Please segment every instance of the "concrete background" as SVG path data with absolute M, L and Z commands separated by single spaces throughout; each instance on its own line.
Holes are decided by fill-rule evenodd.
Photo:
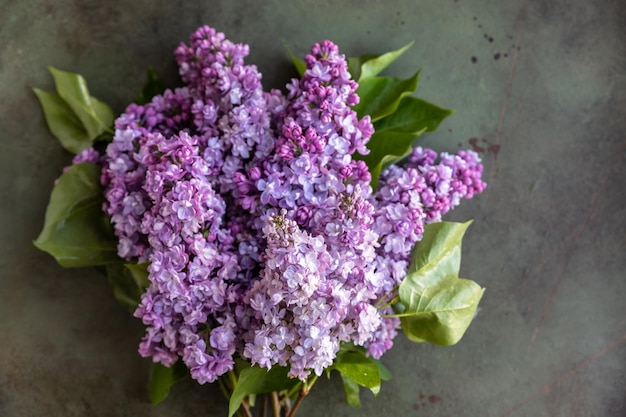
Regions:
M 381 53 L 415 39 L 415 45 L 388 73 L 407 77 L 415 67 L 423 68 L 419 96 L 458 111 L 424 142 L 439 150 L 476 149 L 483 154 L 489 186 L 485 193 L 451 213 L 450 220 L 476 219 L 465 240 L 462 273 L 487 287 L 478 316 L 459 345 L 447 348 L 412 344 L 399 335 L 395 348 L 383 358 L 394 375 L 377 398 L 364 393 L 362 410 L 346 406 L 339 380 L 320 381 L 298 414 L 304 416 L 559 416 L 626 416 L 626 198 L 624 154 L 626 147 L 626 4 L 622 1 L 427 0 L 397 1 L 165 1 L 0 0 L 0 222 L 0 417 L 43 416 L 226 416 L 226 404 L 216 387 L 185 382 L 175 387 L 169 400 L 152 409 L 146 398 L 149 362 L 135 354 L 143 326 L 114 301 L 104 279 L 90 270 L 65 270 L 30 244 L 39 232 L 52 183 L 70 158 L 49 134 L 31 87 L 53 89 L 46 65 L 83 73 L 93 93 L 119 112 L 139 93 L 149 64 L 169 83 L 177 79 L 172 50 L 200 24 L 211 24 L 234 40 L 251 44 L 250 61 L 260 66 L 266 87 L 278 87 L 288 80 L 290 67 L 284 44 L 302 56 L 312 43 L 327 38 L 337 42 L 345 54 Z

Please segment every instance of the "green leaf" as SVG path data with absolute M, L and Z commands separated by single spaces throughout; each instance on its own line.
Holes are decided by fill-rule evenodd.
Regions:
M 154 363 L 150 380 L 149 389 L 149 397 L 152 405 L 156 405 L 166 399 L 170 392 L 172 386 L 176 383 L 185 378 L 188 374 L 188 369 L 181 360 L 179 360 L 169 368 L 159 363 Z
M 378 367 L 381 380 L 386 381 L 388 381 L 392 379 L 392 375 L 386 366 L 379 360 L 372 358 L 373 361 L 377 366 Z
M 150 102 L 154 96 L 162 94 L 166 89 L 166 85 L 159 80 L 153 67 L 149 67 L 147 71 L 147 79 L 146 83 L 143 87 L 141 95 L 136 99 L 137 104 L 145 104 Z
M 353 108 L 357 113 L 359 118 L 369 114 L 373 123 L 374 122 L 396 111 L 401 99 L 415 91 L 418 83 L 419 70 L 413 76 L 406 79 L 401 79 L 393 77 L 374 77 L 363 80 L 359 85 L 357 92 L 360 98 L 360 102 Z
M 106 104 L 90 96 L 86 82 L 82 76 L 78 74 L 59 70 L 50 66 L 49 69 L 53 76 L 58 94 L 72 110 L 81 123 L 92 141 L 105 132 L 110 131 L 110 127 L 113 122 L 113 112 Z
M 115 298 L 123 305 L 127 307 L 129 311 L 133 312 L 140 303 L 141 296 L 149 284 L 147 268 L 147 264 L 122 264 L 120 258 L 120 262 L 106 265 L 106 273 Z
M 362 60 L 358 81 L 359 83 L 363 81 L 374 77 L 387 67 L 413 45 L 414 41 L 411 42 L 397 50 L 386 53 L 377 57 L 370 57 Z
M 303 75 L 306 70 L 306 65 L 303 60 L 300 59 L 294 55 L 290 49 L 290 48 L 286 47 L 286 48 L 295 67 L 300 77 Z
M 372 178 L 370 183 L 375 191 L 377 188 L 378 180 L 381 172 L 384 168 L 403 159 L 410 154 L 413 142 L 420 134 L 384 131 L 375 131 L 367 145 L 370 153 L 366 155 L 355 154 L 355 159 L 362 159 L 368 167 Z
M 452 345 L 460 340 L 474 317 L 476 309 L 484 291 L 475 281 L 458 278 L 461 253 L 461 242 L 465 231 L 471 222 L 463 223 L 440 222 L 425 226 L 423 239 L 414 248 L 408 274 L 399 287 L 399 297 L 405 311 L 396 315 L 401 318 L 403 330 L 409 339 L 420 342 L 425 340 L 439 345 Z
M 342 374 L 341 374 L 345 395 L 346 401 L 350 406 L 355 407 L 361 407 L 360 394 L 360 388 L 358 384 Z
M 236 385 L 230 398 L 229 409 L 229 417 L 233 416 L 239 408 L 244 399 L 249 395 L 289 389 L 300 382 L 298 379 L 288 377 L 288 368 L 277 366 L 272 367 L 269 371 L 258 366 L 252 366 L 241 371 Z
M 431 132 L 435 130 L 445 118 L 452 114 L 453 110 L 444 109 L 426 101 L 412 96 L 402 98 L 395 112 L 375 123 L 375 132 L 382 132 L 409 133 L 419 135 L 425 132 Z
M 70 152 L 76 154 L 85 149 L 91 146 L 91 141 L 87 132 L 80 121 L 69 106 L 58 95 L 49 93 L 36 88 L 34 90 L 42 107 L 48 127 L 51 132 L 59 141 L 64 148 Z
M 438 107 L 430 103 L 412 96 L 402 98 L 396 110 L 391 114 L 374 123 L 375 131 L 367 145 L 370 151 L 369 155 L 355 155 L 356 157 L 365 161 L 372 176 L 371 186 L 376 190 L 380 172 L 389 165 L 396 163 L 404 158 L 411 152 L 414 141 L 425 132 L 435 130 L 444 118 L 450 115 L 452 111 Z
M 388 166 L 402 160 L 409 154 L 416 139 L 424 133 L 432 131 L 438 127 L 442 120 L 452 114 L 451 110 L 443 109 L 419 98 L 409 96 L 402 98 L 395 112 L 380 120 L 374 124 L 375 131 L 367 145 L 370 153 L 366 155 L 354 155 L 366 163 L 372 176 L 372 187 L 376 189 L 380 172 Z
M 68 267 L 77 267 L 103 265 L 119 261 L 117 250 L 117 240 L 113 234 L 109 221 L 102 211 L 103 196 L 100 181 L 100 169 L 97 165 L 89 163 L 82 163 L 71 166 L 59 179 L 51 194 L 45 217 L 44 227 L 38 238 L 34 242 L 36 247 L 52 255 L 61 266 Z
M 336 370 L 344 376 L 359 385 L 368 388 L 376 395 L 380 388 L 381 380 L 379 368 L 372 358 L 368 357 L 360 350 L 349 350 L 338 354 L 333 364 L 329 368 L 329 370 Z
M 351 75 L 353 80 L 358 81 L 361 75 L 361 70 L 363 63 L 369 60 L 373 59 L 378 56 L 370 54 L 358 57 L 347 57 L 348 65 L 348 71 Z
M 149 264 L 147 261 L 146 263 L 136 264 L 124 264 L 125 268 L 129 271 L 134 281 L 139 288 L 143 289 L 147 288 L 150 284 L 148 277 L 149 275 L 148 268 Z
M 439 275 L 443 276 L 458 273 L 460 267 L 462 239 L 472 220 L 465 223 L 447 222 L 439 222 L 426 225 L 422 239 L 414 248 L 411 255 L 411 260 L 408 273 L 420 272 L 430 276 Z

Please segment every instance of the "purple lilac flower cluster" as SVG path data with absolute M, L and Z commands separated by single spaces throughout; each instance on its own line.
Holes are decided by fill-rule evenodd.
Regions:
M 147 263 L 150 283 L 135 313 L 147 327 L 139 352 L 168 367 L 181 358 L 199 383 L 211 382 L 232 368 L 236 355 L 267 368 L 277 365 L 290 367 L 289 375 L 304 380 L 313 372 L 318 375 L 333 362 L 342 342 L 363 346 L 376 359 L 392 346 L 399 320 L 383 317 L 390 309 L 382 307 L 405 275 L 411 249 L 422 236 L 424 225 L 438 220 L 454 206 L 484 189 L 479 158 L 473 151 L 438 157 L 433 151 L 416 148 L 405 167 L 391 166 L 381 174 L 379 190 L 373 193 L 367 166 L 352 155 L 368 153 L 366 145 L 374 130 L 368 116 L 359 119 L 351 107 L 358 103 L 357 84 L 349 75 L 345 58 L 330 40 L 315 45 L 305 59 L 307 69 L 301 78 L 288 83 L 286 96 L 275 90 L 263 92 L 259 70 L 244 63 L 249 46 L 233 43 L 210 27 L 202 27 L 191 36 L 189 45 L 182 44 L 175 53 L 185 87 L 156 96 L 147 105 L 131 105 L 116 121 L 116 134 L 102 157 L 88 150 L 74 160 L 101 163 L 106 202 L 104 206 L 119 239 L 118 254 L 130 262 Z

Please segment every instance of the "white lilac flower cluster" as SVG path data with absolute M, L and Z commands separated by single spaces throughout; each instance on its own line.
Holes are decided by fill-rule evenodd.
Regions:
M 392 346 L 399 320 L 382 317 L 390 310 L 377 308 L 390 298 L 407 271 L 411 248 L 421 238 L 425 223 L 438 221 L 445 212 L 483 189 L 481 161 L 473 151 L 437 157 L 437 153 L 417 147 L 404 167 L 393 166 L 382 172 L 378 192 L 373 192 L 367 165 L 353 158 L 354 153 L 367 154 L 366 144 L 374 130 L 368 116 L 359 119 L 351 107 L 360 101 L 344 57 L 330 40 L 315 45 L 305 59 L 307 72 L 287 85 L 287 96 L 278 91 L 264 92 L 257 67 L 244 64 L 248 46 L 233 43 L 210 27 L 200 27 L 175 53 L 185 87 L 156 96 L 147 105 L 132 104 L 115 122 L 116 135 L 101 158 L 89 149 L 74 160 L 100 162 L 106 200 L 105 207 L 119 239 L 118 254 L 129 262 L 149 262 L 149 285 L 135 314 L 147 327 L 139 352 L 169 367 L 181 357 L 197 382 L 211 382 L 232 368 L 237 355 L 263 367 L 289 366 L 289 375 L 304 380 L 312 372 L 319 376 L 333 361 L 342 342 L 363 346 L 376 359 Z

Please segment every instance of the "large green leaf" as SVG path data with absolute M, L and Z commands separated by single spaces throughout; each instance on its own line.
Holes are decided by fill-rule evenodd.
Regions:
M 43 230 L 34 242 L 35 246 L 53 256 L 63 267 L 77 267 L 103 265 L 119 261 L 117 254 L 117 241 L 113 233 L 109 222 L 102 211 L 103 194 L 100 182 L 100 169 L 97 165 L 89 163 L 82 163 L 71 166 L 66 172 L 62 174 L 52 192 L 46 212 Z
M 161 402 L 167 398 L 173 385 L 183 379 L 188 375 L 188 369 L 181 360 L 180 360 L 170 367 L 166 367 L 159 363 L 154 363 L 150 380 L 149 389 L 149 396 L 151 404 L 155 405 Z
M 360 80 L 361 70 L 362 64 L 368 60 L 374 59 L 378 56 L 371 54 L 357 57 L 347 57 L 348 67 L 348 71 L 351 75 L 352 79 L 356 81 Z
M 55 81 L 56 88 L 59 95 L 73 111 L 76 116 L 80 121 L 87 132 L 91 140 L 95 140 L 100 135 L 110 130 L 114 117 L 111 109 L 104 103 L 90 96 L 86 82 L 82 76 L 78 74 L 59 70 L 52 67 L 48 67 Z
M 365 155 L 355 154 L 355 159 L 362 159 L 368 167 L 372 178 L 370 183 L 375 191 L 377 189 L 378 181 L 381 171 L 386 167 L 403 159 L 410 154 L 413 142 L 420 134 L 384 131 L 376 131 L 370 139 L 367 146 L 371 153 Z
M 398 50 L 388 52 L 377 57 L 362 60 L 358 82 L 374 77 L 387 67 L 413 45 L 414 41 L 412 41 Z
M 70 152 L 76 154 L 92 145 L 89 135 L 70 107 L 57 95 L 35 88 L 34 91 L 38 98 L 43 110 L 48 127 L 51 132 L 60 142 L 63 147 Z
M 377 394 L 380 387 L 381 380 L 379 368 L 372 358 L 367 357 L 362 351 L 351 350 L 337 355 L 337 357 L 329 369 L 336 370 L 346 377 L 353 381 L 359 385 L 370 389 Z
M 354 156 L 365 161 L 370 171 L 372 178 L 371 185 L 376 189 L 380 173 L 384 168 L 401 160 L 411 152 L 414 141 L 423 133 L 435 130 L 444 118 L 451 114 L 451 110 L 444 109 L 416 97 L 409 96 L 402 98 L 396 110 L 374 124 L 375 131 L 367 145 L 370 153 L 362 156 L 358 154 Z
M 340 373 L 342 380 L 347 403 L 352 406 L 356 407 L 360 407 L 359 385 L 370 389 L 376 396 L 380 392 L 381 380 L 387 380 L 391 379 L 391 375 L 385 366 L 379 361 L 370 357 L 366 356 L 364 348 L 350 344 L 342 344 L 342 345 L 332 365 L 326 369 L 326 373 L 330 376 L 330 371 L 335 370 Z
M 123 305 L 127 307 L 132 312 L 136 309 L 140 302 L 141 296 L 149 284 L 147 268 L 147 264 L 124 264 L 120 262 L 106 265 L 106 273 L 115 298 Z
M 448 222 L 439 222 L 426 225 L 423 234 L 422 240 L 415 245 L 411 255 L 411 260 L 408 273 L 421 272 L 428 275 L 432 272 L 437 275 L 446 275 L 458 273 L 460 267 L 462 239 L 472 220 L 464 223 Z
M 366 55 L 358 57 L 348 57 L 348 69 L 354 79 L 360 82 L 367 78 L 371 78 L 377 75 L 394 61 L 413 45 L 413 41 L 397 50 L 388 52 L 379 56 L 373 55 Z
M 237 383 L 230 398 L 229 407 L 229 417 L 231 417 L 236 413 L 244 399 L 251 394 L 257 394 L 275 391 L 280 391 L 289 389 L 299 383 L 299 379 L 288 377 L 288 367 L 273 366 L 270 370 L 256 366 L 241 369 Z
M 382 132 L 410 133 L 418 135 L 424 132 L 431 132 L 435 130 L 444 119 L 453 113 L 453 111 L 439 107 L 424 100 L 411 96 L 402 98 L 395 112 L 375 123 L 375 132 Z
M 398 314 L 401 319 L 403 329 L 407 337 L 415 341 L 426 341 L 442 345 L 452 345 L 460 340 L 474 317 L 476 309 L 484 291 L 475 281 L 458 278 L 460 263 L 462 237 L 471 222 L 463 223 L 440 222 L 425 226 L 423 239 L 416 246 L 413 252 L 408 274 L 399 287 L 399 297 L 404 308 L 402 313 Z
M 367 78 L 360 83 L 357 92 L 360 98 L 360 102 L 354 108 L 359 118 L 369 114 L 373 123 L 374 122 L 396 111 L 402 98 L 412 93 L 416 90 L 418 84 L 419 70 L 414 75 L 406 79 L 401 79 L 393 77 L 379 77 Z

